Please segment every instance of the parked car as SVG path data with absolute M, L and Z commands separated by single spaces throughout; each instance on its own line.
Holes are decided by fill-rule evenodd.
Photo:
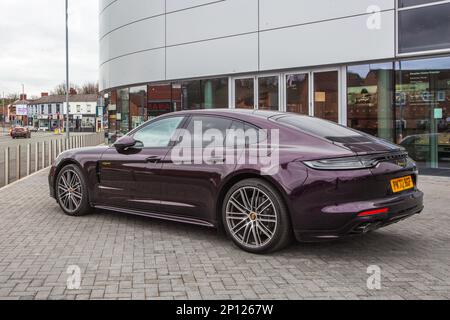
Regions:
M 321 119 L 278 112 L 239 110 L 203 110 L 178 112 L 156 118 L 120 138 L 114 145 L 66 151 L 58 157 L 50 171 L 49 178 L 50 192 L 65 213 L 72 216 L 80 216 L 90 213 L 94 208 L 223 229 L 239 248 L 252 253 L 266 253 L 282 249 L 294 238 L 300 241 L 321 241 L 370 232 L 413 216 L 423 211 L 423 194 L 417 187 L 418 170 L 403 148 L 374 137 Z M 216 149 L 211 154 L 207 142 L 212 132 L 234 142 L 233 148 Z M 264 147 L 275 162 L 242 161 Z M 250 132 L 265 132 L 269 129 L 274 135 L 257 135 Z M 213 141 L 221 146 L 220 137 Z M 235 140 L 232 133 L 241 132 Z M 180 153 L 188 159 L 179 160 Z M 182 149 L 186 143 L 190 148 Z
M 34 133 L 38 132 L 38 129 L 36 127 L 32 126 L 26 126 L 26 127 L 30 132 L 34 132 Z
M 45 126 L 42 126 L 38 128 L 38 131 L 46 132 L 50 129 L 49 128 Z
M 20 126 L 16 126 L 12 129 L 11 133 L 11 137 L 14 139 L 19 138 L 31 138 L 31 133 L 28 129 L 28 128 Z
M 445 133 L 421 134 L 408 136 L 401 141 L 400 145 L 406 149 L 412 158 L 416 161 L 425 161 L 430 158 L 431 146 L 433 144 L 437 144 L 437 148 L 438 156 L 439 160 L 450 159 L 450 132 Z

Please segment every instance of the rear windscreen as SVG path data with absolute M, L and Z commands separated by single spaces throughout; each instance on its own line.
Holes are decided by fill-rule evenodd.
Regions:
M 334 123 L 316 118 L 303 116 L 290 115 L 277 118 L 276 121 L 282 124 L 288 125 L 295 128 L 319 137 L 325 138 L 333 141 L 337 141 L 343 138 L 367 138 L 358 132 L 339 125 L 335 124 Z

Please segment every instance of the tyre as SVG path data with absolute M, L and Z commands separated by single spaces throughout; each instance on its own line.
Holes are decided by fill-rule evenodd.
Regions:
M 292 240 L 292 229 L 289 214 L 282 198 L 274 187 L 265 181 L 257 179 L 248 179 L 240 182 L 233 186 L 228 192 L 225 197 L 222 209 L 222 219 L 223 225 L 227 234 L 240 249 L 251 253 L 260 254 L 272 252 L 280 250 L 287 246 Z
M 79 168 L 75 165 L 67 165 L 58 174 L 55 187 L 57 201 L 63 211 L 70 216 L 83 216 L 89 214 L 92 210 L 92 209 L 89 203 L 89 198 L 87 184 L 83 174 Z

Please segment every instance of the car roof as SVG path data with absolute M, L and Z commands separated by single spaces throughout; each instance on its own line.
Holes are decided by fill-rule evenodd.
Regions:
M 241 120 L 250 120 L 256 118 L 260 120 L 266 120 L 275 117 L 280 116 L 288 114 L 283 112 L 278 111 L 274 111 L 242 109 L 202 109 L 200 110 L 188 110 L 176 112 L 170 115 L 196 115 L 200 116 L 202 115 L 223 116 L 240 119 Z

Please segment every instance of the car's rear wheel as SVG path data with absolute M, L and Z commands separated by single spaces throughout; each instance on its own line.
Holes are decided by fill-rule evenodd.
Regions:
M 260 254 L 280 250 L 289 244 L 292 238 L 292 230 L 288 211 L 281 196 L 275 188 L 265 181 L 257 179 L 248 179 L 238 183 L 231 188 L 225 197 L 222 212 L 223 223 L 226 233 L 238 247 L 248 252 Z
M 82 172 L 76 165 L 66 165 L 59 173 L 57 177 L 55 189 L 56 189 L 56 196 L 58 203 L 63 211 L 68 215 L 73 216 L 82 216 L 90 213 L 92 209 L 89 203 L 89 198 L 87 190 L 88 190 L 86 182 Z

